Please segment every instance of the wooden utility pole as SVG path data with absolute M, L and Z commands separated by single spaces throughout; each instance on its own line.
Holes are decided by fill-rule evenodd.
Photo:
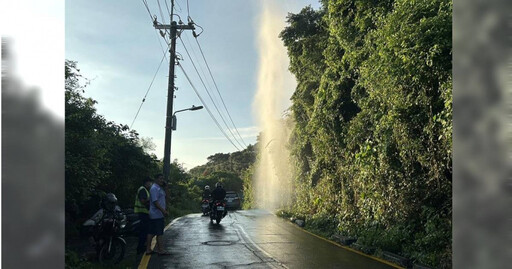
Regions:
M 177 24 L 173 19 L 174 1 L 171 1 L 171 25 L 166 25 L 158 24 L 155 19 L 154 25 L 155 29 L 164 30 L 170 29 L 170 38 L 171 42 L 170 51 L 169 74 L 168 85 L 167 108 L 166 119 L 165 135 L 164 156 L 163 163 L 164 161 L 163 172 L 165 181 L 169 182 L 170 167 L 171 139 L 172 133 L 171 126 L 173 110 L 174 88 L 175 71 L 176 57 L 176 46 L 177 30 L 194 30 L 195 28 L 191 22 L 187 25 Z

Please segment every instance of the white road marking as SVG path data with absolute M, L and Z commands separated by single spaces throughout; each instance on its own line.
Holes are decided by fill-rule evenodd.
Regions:
M 281 263 L 275 258 L 263 249 L 256 244 L 247 233 L 243 227 L 241 225 L 237 224 L 235 225 L 239 228 L 235 230 L 241 239 L 242 240 L 247 244 L 247 242 L 245 242 L 244 236 L 242 236 L 238 233 L 241 232 L 242 232 L 249 241 L 250 245 L 258 250 L 262 253 L 268 258 L 278 263 L 279 263 L 280 267 L 272 263 L 268 263 L 274 268 L 284 268 L 289 269 L 288 267 Z

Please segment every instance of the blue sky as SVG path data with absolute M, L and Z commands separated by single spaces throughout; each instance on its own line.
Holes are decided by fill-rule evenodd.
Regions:
M 84 94 L 98 101 L 97 107 L 98 113 L 117 123 L 130 125 L 132 122 L 162 58 L 162 47 L 166 46 L 162 37 L 155 32 L 149 15 L 142 1 L 73 0 L 65 3 L 65 59 L 77 61 L 82 74 L 92 80 Z M 243 0 L 189 0 L 190 17 L 205 30 L 198 39 L 229 112 L 246 144 L 254 144 L 259 131 L 253 113 L 253 103 L 258 81 L 259 58 L 257 38 L 262 7 L 270 1 Z M 178 119 L 177 130 L 173 132 L 171 159 L 177 158 L 188 169 L 206 162 L 207 157 L 218 152 L 229 153 L 237 150 L 223 135 L 205 109 L 196 111 L 189 111 L 177 114 Z M 156 146 L 155 153 L 160 159 L 163 155 L 168 73 L 168 62 L 164 61 L 149 92 L 133 127 L 143 137 L 151 138 Z M 176 85 L 179 89 L 175 93 L 174 110 L 202 104 L 180 69 L 176 67 Z M 194 69 L 182 43 L 177 40 L 177 51 L 185 58 L 181 62 L 192 82 L 221 125 L 224 126 Z M 181 37 L 201 75 L 208 73 L 191 31 L 185 31 Z M 297 13 L 302 7 L 311 4 L 316 8 L 320 5 L 315 1 L 273 1 L 277 6 L 284 22 L 287 12 Z M 147 0 L 151 13 L 157 16 L 159 22 L 170 23 L 164 0 L 159 1 L 165 18 L 160 15 L 157 0 Z M 177 0 L 176 12 L 186 23 L 187 15 L 187 1 Z M 212 96 L 218 95 L 208 76 L 206 84 Z M 220 110 L 224 110 L 223 105 L 214 97 Z M 232 125 L 227 115 L 223 114 L 227 123 Z M 225 132 L 230 135 L 229 131 L 224 127 Z

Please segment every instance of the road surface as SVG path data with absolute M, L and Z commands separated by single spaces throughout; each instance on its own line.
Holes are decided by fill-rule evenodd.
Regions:
M 400 268 L 346 249 L 307 233 L 293 224 L 277 217 L 269 212 L 261 210 L 240 211 L 230 212 L 219 225 L 210 223 L 209 217 L 193 214 L 180 218 L 173 222 L 164 233 L 165 248 L 172 254 L 168 256 L 161 256 L 154 254 L 142 259 L 140 268 L 170 268 L 333 268 L 344 268 L 379 269 Z

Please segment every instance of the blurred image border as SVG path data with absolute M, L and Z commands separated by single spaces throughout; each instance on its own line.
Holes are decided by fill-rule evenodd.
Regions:
M 511 148 L 510 108 L 512 104 L 511 92 L 512 56 L 511 50 L 512 34 L 512 1 L 504 0 L 495 1 L 457 0 L 453 2 L 453 138 L 453 268 L 508 268 L 512 257 L 511 224 L 512 187 L 510 162 L 512 155 Z M 16 64 L 16 35 L 7 36 L 2 35 L 2 157 L 2 268 L 25 268 L 35 265 L 39 268 L 64 268 L 64 120 L 53 116 L 49 110 L 41 105 L 38 91 L 48 91 L 57 89 L 37 89 L 37 85 L 23 85 L 24 78 L 10 72 Z M 7 111 L 10 98 L 14 98 L 24 105 L 29 106 L 34 110 Z M 17 146 L 23 146 L 26 141 L 38 142 L 42 148 L 31 148 L 26 152 L 21 152 Z M 61 159 L 60 163 L 47 162 L 41 155 L 53 156 L 56 160 Z M 4 53 L 9 47 L 5 41 L 14 45 L 11 53 Z M 45 64 L 36 58 L 33 63 L 44 68 Z M 33 27 L 32 31 L 40 31 L 42 22 L 37 22 L 38 27 Z M 54 145 L 45 140 L 52 133 Z M 52 37 L 57 42 L 63 42 L 65 37 Z M 27 117 L 31 118 L 34 122 L 23 122 Z M 5 9 L 1 12 L 23 12 Z M 46 179 L 53 185 L 45 187 Z M 39 200 L 38 195 L 51 198 Z M 54 59 L 64 65 L 64 59 Z M 31 32 L 19 32 L 25 36 Z M 28 229 L 36 229 L 27 235 Z M 62 78 L 62 94 L 64 82 Z

